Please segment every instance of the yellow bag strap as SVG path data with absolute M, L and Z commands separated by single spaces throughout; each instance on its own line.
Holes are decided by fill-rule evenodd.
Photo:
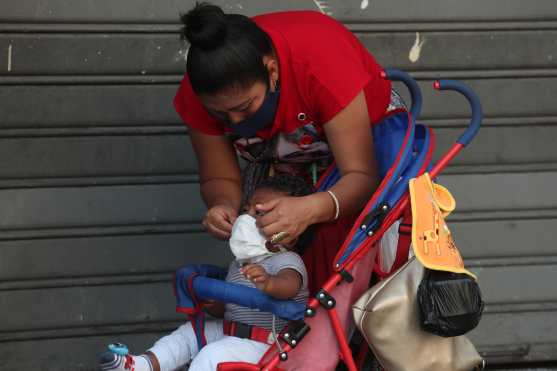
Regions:
M 450 231 L 444 219 L 448 215 L 455 209 L 455 200 L 449 191 L 443 186 L 432 183 L 428 173 L 409 181 L 412 212 L 412 243 L 414 254 L 423 265 L 429 269 L 447 271 L 457 273 L 464 273 L 476 279 L 476 276 L 464 268 L 463 260 L 455 244 Z

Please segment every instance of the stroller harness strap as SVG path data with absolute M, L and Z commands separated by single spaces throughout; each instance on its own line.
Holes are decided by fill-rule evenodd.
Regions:
M 197 340 L 198 350 L 207 344 L 204 331 L 205 327 L 205 314 L 202 308 L 203 299 L 198 297 L 194 288 L 194 279 L 200 277 L 213 277 L 216 279 L 223 279 L 226 273 L 222 268 L 210 265 L 190 265 L 180 269 L 175 272 L 173 285 L 174 291 L 177 301 L 176 311 L 180 313 L 186 314 L 191 322 Z
M 476 276 L 464 268 L 463 260 L 455 244 L 450 231 L 444 219 L 455 207 L 454 199 L 447 189 L 437 184 L 433 184 L 428 173 L 411 180 L 409 184 L 412 213 L 412 244 L 414 253 L 420 262 L 426 267 L 431 269 L 466 274 L 476 279 Z
M 274 344 L 274 337 L 272 331 L 264 328 L 253 325 L 248 325 L 241 322 L 223 320 L 223 331 L 225 335 L 248 339 L 260 342 L 267 344 Z

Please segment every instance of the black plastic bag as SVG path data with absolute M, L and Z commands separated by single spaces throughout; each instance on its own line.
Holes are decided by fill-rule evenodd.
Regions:
M 479 323 L 484 306 L 479 286 L 476 280 L 466 274 L 456 273 L 426 269 L 423 279 L 419 286 L 417 294 L 420 310 L 422 330 L 444 337 L 460 336 L 475 328 Z

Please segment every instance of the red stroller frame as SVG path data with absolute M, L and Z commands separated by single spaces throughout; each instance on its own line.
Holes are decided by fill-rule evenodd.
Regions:
M 387 70 L 381 74 L 386 79 L 402 81 L 408 88 L 412 98 L 412 105 L 408 119 L 408 128 L 403 141 L 404 149 L 399 152 L 393 165 L 385 175 L 379 187 L 360 215 L 334 261 L 334 274 L 322 286 L 315 296 L 309 300 L 304 313 L 304 317 L 314 317 L 319 310 L 325 310 L 330 322 L 340 349 L 340 357 L 350 371 L 361 369 L 368 349 L 365 341 L 355 361 L 351 351 L 335 305 L 335 298 L 330 294 L 336 286 L 343 282 L 350 283 L 354 280 L 351 273 L 358 262 L 375 247 L 386 230 L 396 221 L 409 214 L 408 180 L 420 175 L 429 170 L 430 175 L 433 180 L 446 166 L 473 138 L 479 130 L 482 113 L 478 97 L 470 88 L 460 82 L 449 80 L 436 81 L 433 86 L 439 90 L 454 90 L 464 95 L 471 105 L 472 117 L 469 127 L 451 148 L 433 167 L 429 166 L 433 150 L 433 132 L 421 124 L 419 130 L 422 136 L 420 151 L 413 146 L 414 135 L 419 135 L 415 129 L 415 118 L 419 115 L 421 108 L 421 92 L 416 82 L 404 72 L 395 70 Z M 283 333 L 280 339 L 284 342 L 281 353 L 274 344 L 257 364 L 229 362 L 219 364 L 218 370 L 279 370 L 279 364 L 288 359 L 288 353 L 298 346 L 310 329 L 304 322 L 303 326 Z M 409 239 L 402 243 L 400 238 L 397 254 L 397 258 L 391 272 L 404 264 L 408 257 Z M 320 182 L 321 189 L 327 189 L 341 175 L 328 171 Z M 409 159 L 417 161 L 409 166 Z

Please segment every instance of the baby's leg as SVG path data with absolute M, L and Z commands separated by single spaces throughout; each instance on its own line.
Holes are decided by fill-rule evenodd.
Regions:
M 148 352 L 154 355 L 158 361 L 161 371 L 170 371 L 183 366 L 190 362 L 193 357 L 198 353 L 198 349 L 196 337 L 190 322 L 181 326 L 172 333 L 158 340 Z M 205 336 L 208 344 L 221 339 L 223 336 L 223 326 L 222 321 L 207 321 L 205 325 Z
M 128 371 L 132 370 L 139 371 L 154 371 L 151 361 L 147 355 L 141 355 L 137 356 L 127 355 L 123 356 L 107 351 L 101 355 L 99 360 L 100 364 L 100 369 L 103 371 L 122 371 L 126 370 Z
M 261 358 L 265 353 L 269 349 L 270 345 L 260 342 L 247 339 L 243 339 L 232 336 L 224 336 L 223 338 L 205 346 L 193 360 L 190 366 L 190 370 L 201 370 L 208 371 L 217 369 L 217 365 L 222 362 L 241 362 L 258 363 Z
M 110 352 L 107 352 L 101 355 L 101 369 L 104 371 L 117 371 L 132 370 L 132 364 L 135 371 L 172 371 L 187 364 L 198 352 L 196 337 L 190 322 L 181 326 L 170 334 L 159 339 L 145 354 L 137 356 L 120 356 Z M 222 321 L 207 321 L 205 325 L 205 336 L 208 343 L 216 341 L 223 337 L 223 326 Z

